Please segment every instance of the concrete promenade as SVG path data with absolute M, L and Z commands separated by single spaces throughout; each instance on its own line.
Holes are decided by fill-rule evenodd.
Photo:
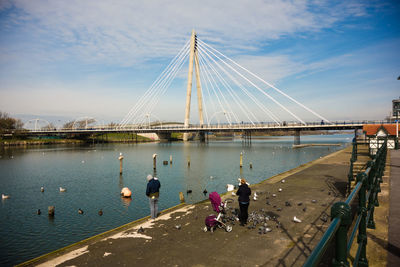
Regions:
M 251 186 L 252 191 L 258 193 L 258 200 L 250 203 L 249 212 L 273 218 L 266 223 L 273 230 L 264 234 L 259 234 L 260 223 L 252 229 L 234 224 L 232 232 L 228 233 L 219 228 L 213 233 L 203 231 L 205 217 L 213 213 L 210 202 L 206 201 L 193 205 L 182 205 L 163 213 L 155 220 L 146 218 L 81 242 L 26 263 L 26 265 L 56 266 L 301 266 L 313 248 L 317 244 L 330 222 L 330 205 L 345 198 L 345 193 L 351 153 L 351 147 L 342 150 Z M 222 199 L 231 198 L 235 201 L 230 206 L 238 209 L 237 198 L 228 193 Z M 293 221 L 294 215 L 300 219 L 300 224 Z

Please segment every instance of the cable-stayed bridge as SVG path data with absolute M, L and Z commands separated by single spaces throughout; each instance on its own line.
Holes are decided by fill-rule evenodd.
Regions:
M 294 131 L 299 134 L 303 130 L 340 130 L 361 129 L 364 122 L 350 122 L 334 123 L 289 95 L 283 91 L 242 66 L 199 38 L 193 30 L 191 38 L 182 48 L 144 94 L 124 117 L 119 124 L 113 126 L 99 125 L 80 127 L 74 127 L 75 123 L 69 128 L 63 129 L 35 129 L 26 134 L 44 134 L 79 133 L 83 134 L 117 132 L 156 133 L 165 137 L 174 132 L 184 133 L 184 140 L 188 139 L 189 133 L 198 133 L 202 135 L 212 132 L 243 132 L 248 135 L 255 131 L 286 130 Z M 188 68 L 185 105 L 181 107 L 184 112 L 184 119 L 182 124 L 168 125 L 158 118 L 168 113 L 178 102 L 173 102 L 169 105 L 162 101 L 174 94 L 166 94 L 167 90 L 175 83 L 176 77 L 182 76 L 182 67 L 188 62 Z M 196 81 L 197 107 L 196 112 L 191 111 L 193 77 Z M 190 116 L 195 116 L 196 122 L 190 122 Z M 164 121 L 170 121 L 164 117 Z M 157 124 L 153 119 L 157 118 Z

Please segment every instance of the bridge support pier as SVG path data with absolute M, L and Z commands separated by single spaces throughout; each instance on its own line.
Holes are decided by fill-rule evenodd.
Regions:
M 158 134 L 157 132 L 158 139 L 159 137 L 160 142 L 167 142 L 171 141 L 171 133 L 169 132 L 159 132 Z
M 294 145 L 300 145 L 300 129 L 296 129 L 298 130 L 295 130 L 294 139 Z
M 206 141 L 206 133 L 203 131 L 197 133 L 199 140 L 201 143 L 205 143 Z
M 244 131 L 243 135 L 242 136 L 242 143 L 247 144 L 251 144 L 251 131 Z

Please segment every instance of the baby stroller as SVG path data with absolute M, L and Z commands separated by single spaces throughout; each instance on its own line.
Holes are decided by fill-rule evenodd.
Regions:
M 210 231 L 213 232 L 216 228 L 216 227 L 220 228 L 224 228 L 226 232 L 231 232 L 232 230 L 232 226 L 230 225 L 225 224 L 222 219 L 225 213 L 225 210 L 229 201 L 229 199 L 225 201 L 222 203 L 221 199 L 218 193 L 217 192 L 213 192 L 209 194 L 209 198 L 211 202 L 214 211 L 217 212 L 217 216 L 213 214 L 206 217 L 205 222 L 204 232 Z

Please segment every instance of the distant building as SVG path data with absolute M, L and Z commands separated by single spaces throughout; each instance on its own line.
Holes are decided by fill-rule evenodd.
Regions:
M 371 155 L 375 155 L 378 148 L 383 144 L 385 139 L 387 139 L 387 143 L 388 149 L 393 149 L 395 148 L 396 136 L 398 136 L 398 133 L 395 133 L 399 131 L 396 124 L 366 124 L 364 125 L 363 126 L 363 133 L 364 131 L 366 137 L 368 137 L 369 141 L 369 150 Z

